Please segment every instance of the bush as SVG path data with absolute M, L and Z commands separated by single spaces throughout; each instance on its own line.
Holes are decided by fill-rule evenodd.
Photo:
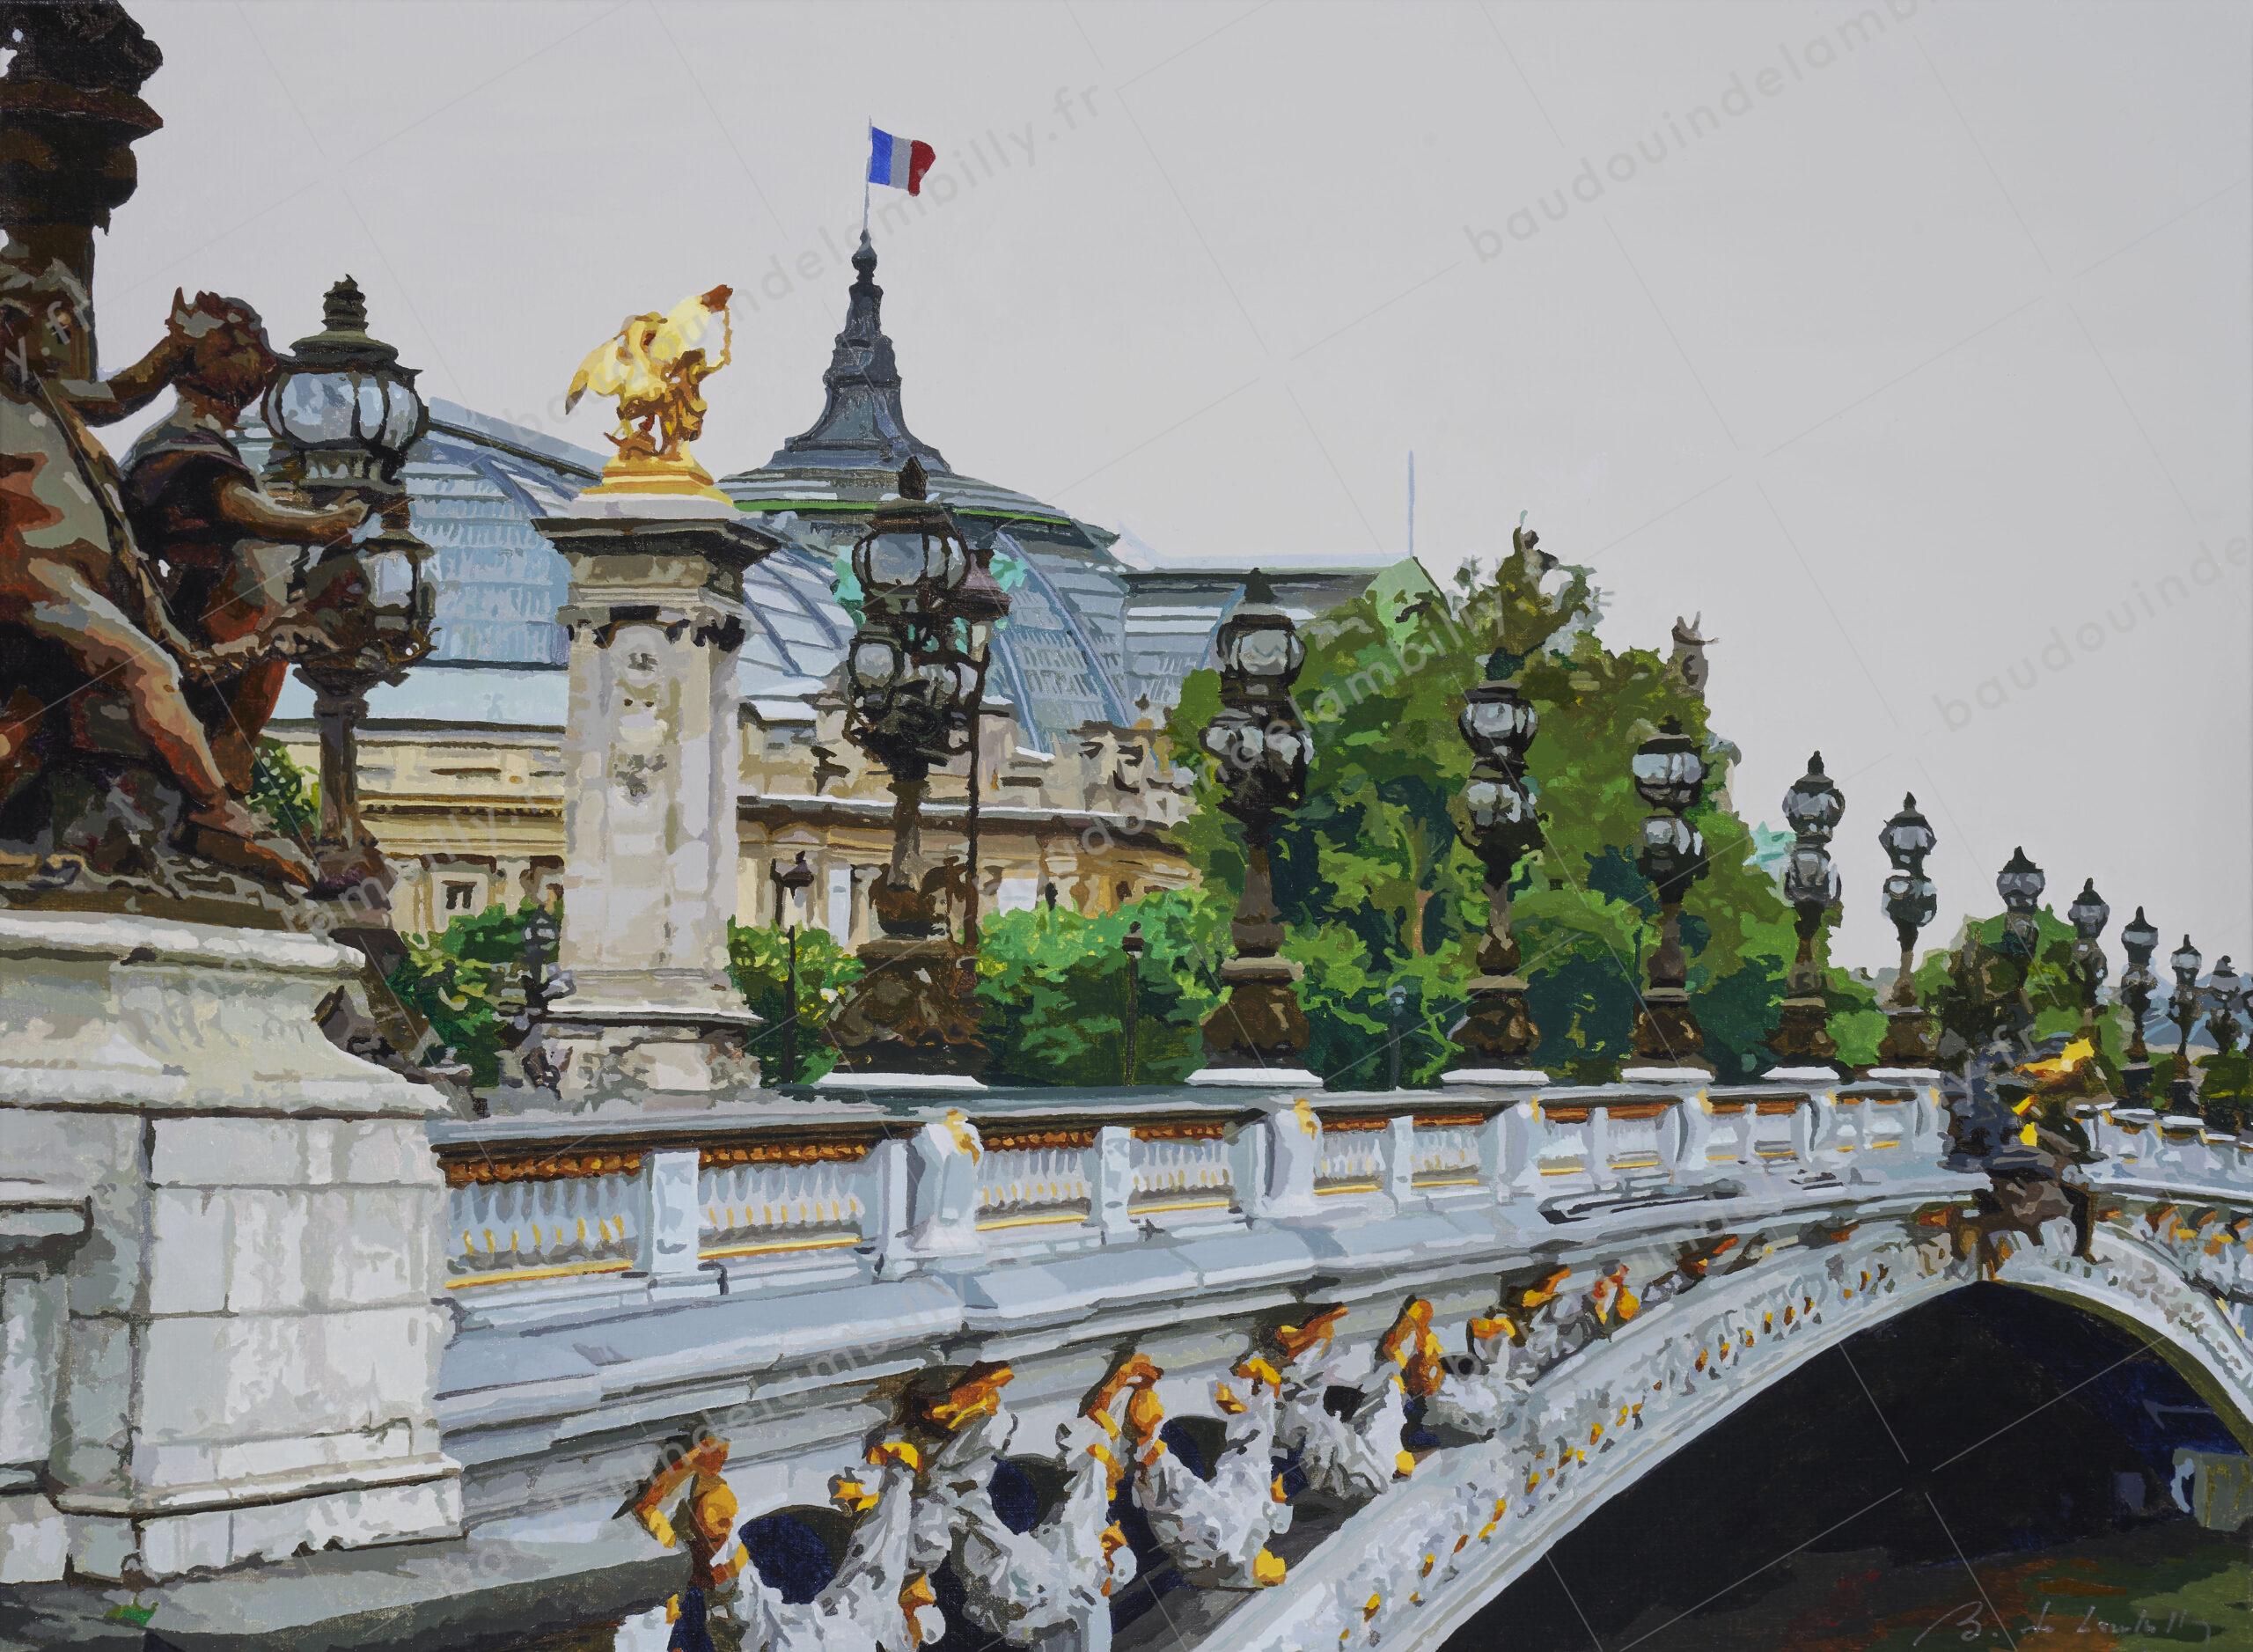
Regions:
M 1213 973 L 1226 952 L 1226 928 L 1232 904 L 1203 891 L 1154 892 L 1122 905 L 1118 912 L 1091 916 L 1042 907 L 991 914 L 981 924 L 976 991 L 993 1083 L 1109 1086 L 1124 1081 L 1126 959 L 1121 945 L 1131 924 L 1140 921 L 1145 946 L 1135 977 L 1138 1002 L 1135 1083 L 1177 1083 L 1203 1064 L 1200 1023 L 1219 999 Z
M 528 900 L 513 910 L 495 904 L 481 913 L 458 917 L 437 935 L 402 936 L 407 957 L 387 974 L 386 982 L 400 1001 L 429 1023 L 437 1039 L 469 1068 L 469 1083 L 481 1088 L 497 1084 L 504 1023 L 522 1008 L 526 927 L 539 906 Z
M 728 936 L 730 975 L 749 1008 L 763 1023 L 752 1032 L 752 1046 L 768 1075 L 780 1074 L 784 1047 L 783 1032 L 788 1021 L 789 937 L 784 929 L 743 926 L 730 920 Z M 802 927 L 798 932 L 799 1025 L 796 1083 L 811 1083 L 835 1066 L 836 1052 L 825 1035 L 826 1025 L 845 996 L 845 989 L 862 974 L 863 966 L 824 929 Z

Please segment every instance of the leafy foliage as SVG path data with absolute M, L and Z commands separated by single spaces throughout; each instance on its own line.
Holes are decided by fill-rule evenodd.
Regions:
M 981 921 L 977 994 L 994 1083 L 1106 1086 L 1124 1080 L 1127 961 L 1122 944 L 1130 925 L 1139 921 L 1145 948 L 1135 971 L 1137 1039 L 1135 1081 L 1145 1083 L 1177 1083 L 1202 1064 L 1201 1021 L 1219 1000 L 1212 973 L 1223 956 L 1229 902 L 1207 891 L 1175 891 L 1148 893 L 1108 914 L 1088 915 L 1043 907 L 994 914 Z
M 797 937 L 798 1002 L 797 1083 L 811 1083 L 835 1066 L 835 1053 L 823 1032 L 845 995 L 845 989 L 862 973 L 863 966 L 824 929 L 801 927 Z M 770 1073 L 779 1071 L 783 1051 L 782 1031 L 789 1019 L 789 936 L 786 929 L 744 926 L 730 921 L 728 936 L 730 976 L 750 1008 L 763 1022 L 752 1033 L 752 1047 Z
M 521 1008 L 526 924 L 541 908 L 528 900 L 512 910 L 496 904 L 478 914 L 459 916 L 437 936 L 404 936 L 407 957 L 386 976 L 391 990 L 429 1023 L 437 1039 L 468 1067 L 471 1083 L 486 1087 L 498 1083 L 503 1024 Z
M 1707 729 L 1705 705 L 1655 651 L 1607 647 L 1594 633 L 1600 606 L 1588 570 L 1515 555 L 1486 576 L 1464 568 L 1448 594 L 1428 585 L 1405 601 L 1379 588 L 1313 622 L 1298 697 L 1317 746 L 1304 805 L 1279 827 L 1274 851 L 1276 886 L 1314 1035 L 1309 1060 L 1335 1084 L 1381 1083 L 1388 987 L 1405 986 L 1414 1028 L 1403 1039 L 1403 1078 L 1430 1083 L 1445 1062 L 1486 915 L 1481 869 L 1457 833 L 1457 811 L 1471 759 L 1455 726 L 1464 691 L 1493 669 L 1513 673 L 1541 719 L 1527 767 L 1545 831 L 1543 847 L 1520 867 L 1511 909 L 1532 1012 L 1543 1032 L 1537 1063 L 1574 1079 L 1606 1076 L 1629 1054 L 1646 955 L 1657 944 L 1655 901 L 1633 856 L 1647 810 L 1631 785 L 1633 750 L 1670 715 L 1706 745 L 1708 799 L 1692 817 L 1708 844 L 1709 869 L 1684 901 L 1684 936 L 1692 1002 L 1707 1037 L 1706 1054 L 1723 1078 L 1743 1078 L 1764 1064 L 1794 943 L 1790 911 L 1757 856 L 1756 830 L 1724 803 L 1736 749 Z M 1241 888 L 1242 852 L 1218 807 L 1218 779 L 1196 736 L 1220 702 L 1216 672 L 1193 673 L 1168 727 L 1173 748 L 1196 772 L 1197 812 L 1178 836 L 1210 888 Z M 1833 1036 L 1847 1061 L 1873 1058 L 1883 1020 L 1870 984 L 1834 968 L 1827 975 Z
M 283 744 L 273 738 L 261 738 L 253 763 L 249 804 L 279 834 L 294 841 L 310 842 L 316 833 L 319 818 L 319 782 L 294 762 Z
M 2029 1046 L 2059 1035 L 2078 1036 L 2083 1024 L 2082 989 L 2071 957 L 2075 931 L 2045 906 L 2035 914 L 2037 930 L 2035 955 L 2026 968 L 2024 994 L 2034 1019 L 2025 1036 Z M 1932 1009 L 1942 1030 L 1967 1038 L 1977 1033 L 1978 991 L 1970 988 L 1965 973 L 1968 951 L 1995 948 L 2004 936 L 2004 918 L 2000 914 L 1966 921 L 1951 949 L 1930 952 L 1918 964 L 1915 973 L 1919 1000 Z M 2124 1017 L 2116 1011 L 2102 1011 L 2097 1017 L 2097 1059 L 2105 1079 L 2116 1083 L 2125 1055 Z

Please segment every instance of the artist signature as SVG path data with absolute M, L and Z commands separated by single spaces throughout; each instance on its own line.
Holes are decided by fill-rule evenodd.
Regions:
M 2136 1638 L 2199 1644 L 2213 1642 L 2216 1626 L 2176 1611 L 2157 1619 L 2139 1608 L 2128 1621 L 2103 1617 L 2094 1604 L 2078 1617 L 2054 1612 L 2052 1603 L 2044 1600 L 2037 1613 L 2009 1633 L 2003 1629 L 1997 1616 L 1983 1601 L 1973 1600 L 1944 1613 L 1920 1633 L 1912 1645 L 1979 1644 L 1992 1641 L 2014 1644 L 2029 1636 L 2107 1634 L 2125 1641 Z

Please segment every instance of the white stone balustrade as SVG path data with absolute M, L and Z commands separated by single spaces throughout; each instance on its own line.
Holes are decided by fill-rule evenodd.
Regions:
M 484 1284 L 625 1272 L 634 1267 L 640 1238 L 638 1188 L 642 1172 L 641 1154 L 579 1154 L 532 1161 L 464 1161 L 449 1167 L 447 1285 L 453 1290 Z
M 725 1261 L 854 1246 L 868 1238 L 868 1215 L 877 1201 L 867 1143 L 817 1142 L 796 1143 L 728 1143 L 706 1146 L 700 1150 L 696 1191 L 700 1261 Z
M 1132 1216 L 1158 1219 L 1191 1214 L 1227 1212 L 1236 1204 L 1234 1157 L 1221 1123 L 1154 1123 L 1134 1127 L 1128 1157 L 1130 1187 L 1127 1208 Z
M 983 1150 L 979 1164 L 977 1226 L 981 1233 L 1084 1227 L 1096 1213 L 1098 1174 L 1092 1162 L 1097 1132 L 1093 1127 L 1049 1127 L 1013 1131 L 996 1129 L 981 1132 Z

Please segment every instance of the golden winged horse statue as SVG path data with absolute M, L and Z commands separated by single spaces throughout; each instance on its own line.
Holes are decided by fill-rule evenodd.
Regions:
M 617 399 L 617 425 L 608 437 L 618 452 L 594 492 L 684 494 L 723 497 L 713 488 L 711 475 L 689 454 L 687 444 L 701 436 L 707 407 L 701 384 L 731 360 L 730 287 L 723 284 L 684 299 L 666 313 L 649 312 L 628 317 L 613 337 L 588 354 L 571 379 L 563 407 L 568 414 L 588 392 Z M 718 335 L 716 353 L 710 345 L 716 330 Z

